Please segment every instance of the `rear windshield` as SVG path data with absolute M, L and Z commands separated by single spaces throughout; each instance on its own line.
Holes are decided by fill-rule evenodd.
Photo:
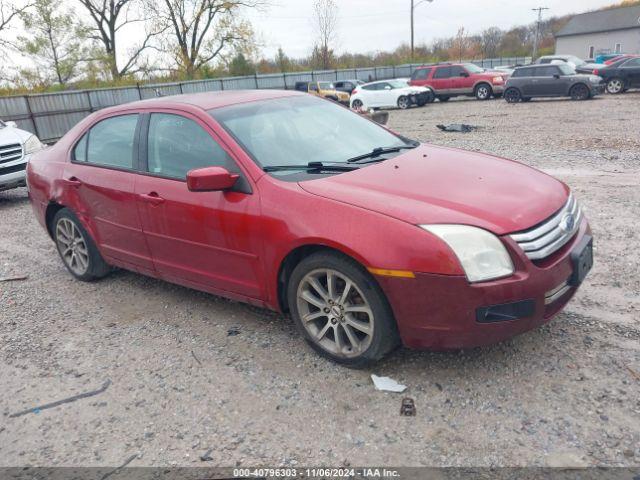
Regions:
M 333 89 L 335 88 L 332 82 L 319 82 L 319 87 L 324 90 Z

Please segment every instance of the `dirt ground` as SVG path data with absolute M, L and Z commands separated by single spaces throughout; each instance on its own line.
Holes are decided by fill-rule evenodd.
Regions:
M 54 246 L 33 217 L 24 189 L 0 193 L 0 277 L 26 274 L 29 279 L 0 284 L 0 466 L 114 466 L 137 454 L 130 466 L 274 466 L 367 465 L 422 466 L 640 465 L 640 92 L 579 103 L 554 99 L 510 106 L 503 101 L 459 100 L 391 114 L 391 126 L 402 134 L 427 142 L 482 151 L 516 159 L 560 177 L 573 188 L 588 214 L 595 236 L 595 267 L 576 297 L 550 325 L 492 347 L 448 354 L 400 350 L 371 370 L 353 371 L 321 359 L 301 341 L 292 323 L 280 315 L 122 271 L 91 285 L 73 280 L 57 257 Z M 401 395 L 375 391 L 369 374 L 387 375 L 410 387 L 406 394 L 416 400 L 417 417 L 400 417 Z M 112 382 L 102 394 L 38 412 L 11 418 L 16 412 L 101 387 L 107 379 Z M 435 124 L 464 122 L 482 127 L 468 134 L 438 132 Z M 203 464 L 199 457 L 209 450 L 212 460 Z

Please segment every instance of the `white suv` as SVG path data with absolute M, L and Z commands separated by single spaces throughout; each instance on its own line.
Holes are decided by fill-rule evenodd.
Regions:
M 41 150 L 43 146 L 38 138 L 34 135 L 26 131 L 18 129 L 14 122 L 4 122 L 0 119 L 0 191 L 6 190 L 26 185 L 26 167 L 31 154 Z

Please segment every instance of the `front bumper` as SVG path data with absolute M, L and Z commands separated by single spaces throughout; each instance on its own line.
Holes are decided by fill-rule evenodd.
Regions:
M 574 271 L 570 254 L 590 230 L 587 220 L 583 220 L 579 230 L 572 240 L 548 258 L 533 264 L 513 241 L 507 237 L 503 238 L 513 258 L 516 271 L 510 278 L 470 285 L 465 276 L 453 276 L 416 273 L 415 279 L 377 277 L 393 309 L 403 343 L 410 348 L 438 350 L 448 350 L 481 346 L 497 343 L 545 324 L 561 311 L 577 291 L 576 287 L 563 287 Z M 512 320 L 481 322 L 482 312 L 490 306 L 510 305 L 519 318 Z
M 492 90 L 494 94 L 503 94 L 506 88 L 506 81 L 505 83 L 499 84 L 493 84 L 492 86 Z

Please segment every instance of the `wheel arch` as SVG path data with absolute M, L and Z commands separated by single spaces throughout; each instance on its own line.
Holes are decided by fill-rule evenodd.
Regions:
M 47 206 L 45 212 L 45 223 L 47 231 L 49 235 L 52 239 L 54 238 L 52 226 L 53 220 L 58 212 L 63 209 L 67 207 L 55 201 L 50 201 Z
M 279 265 L 277 276 L 277 305 L 280 311 L 287 313 L 289 309 L 288 305 L 287 290 L 289 280 L 293 271 L 300 262 L 306 257 L 318 252 L 331 252 L 347 258 L 359 264 L 362 268 L 366 270 L 366 261 L 354 252 L 345 247 L 336 245 L 330 245 L 325 242 L 314 241 L 302 244 L 293 248 L 284 256 Z

